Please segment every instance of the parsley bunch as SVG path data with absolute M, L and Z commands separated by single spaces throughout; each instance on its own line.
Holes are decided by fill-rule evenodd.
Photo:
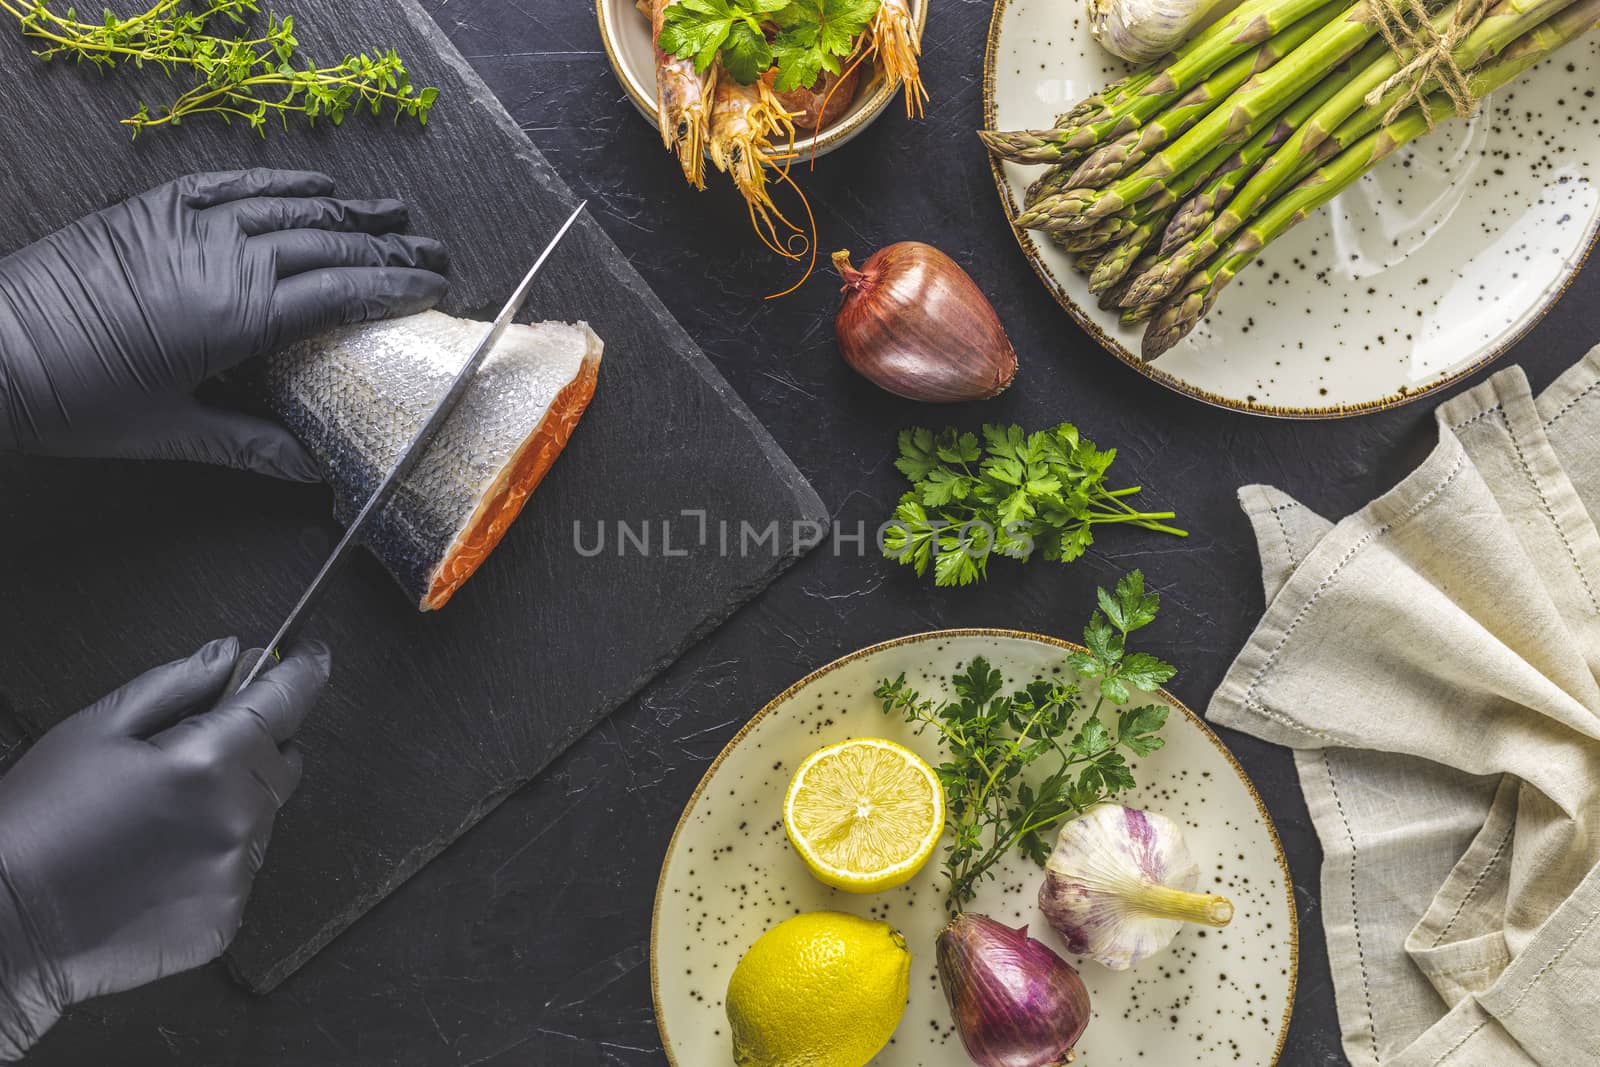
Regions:
M 658 44 L 664 52 L 683 59 L 694 58 L 697 71 L 704 72 L 719 56 L 728 73 L 741 83 L 752 84 L 768 70 L 776 68 L 774 87 L 781 92 L 814 85 L 823 73 L 841 74 L 841 61 L 850 56 L 877 11 L 880 0 L 682 0 L 667 7 Z M 776 31 L 770 40 L 767 34 L 769 25 Z
M 34 54 L 43 61 L 65 57 L 106 70 L 124 64 L 160 66 L 170 75 L 186 69 L 194 84 L 168 105 L 155 111 L 141 102 L 136 113 L 122 121 L 137 134 L 146 128 L 180 124 L 183 118 L 205 114 L 241 121 L 264 136 L 269 118 L 285 124 L 292 113 L 314 121 L 323 115 L 338 126 L 350 111 L 363 107 L 378 115 L 386 106 L 425 125 L 439 90 L 413 86 L 401 57 L 393 50 L 344 56 L 337 64 L 321 66 L 301 58 L 293 18 L 270 15 L 260 36 L 220 36 L 211 32 L 211 22 L 225 20 L 240 27 L 260 11 L 260 0 L 200 0 L 190 8 L 180 0 L 157 0 L 144 12 L 123 19 L 106 10 L 99 21 L 80 21 L 73 7 L 59 14 L 42 0 L 0 0 L 0 11 L 17 18 L 23 34 L 39 43 Z
M 1188 533 L 1159 521 L 1175 517 L 1173 512 L 1140 512 L 1125 501 L 1142 488 L 1107 489 L 1104 479 L 1117 451 L 1098 449 L 1069 423 L 1029 435 L 1018 426 L 984 425 L 982 446 L 976 435 L 947 429 L 937 434 L 921 427 L 900 432 L 897 467 L 913 484 L 901 498 L 882 542 L 885 556 L 913 566 L 920 577 L 932 562 L 937 586 L 967 585 L 987 576 L 987 562 L 993 553 L 1026 562 L 1039 549 L 1047 560 L 1069 562 L 1079 558 L 1094 541 L 1092 527 L 1102 524 L 1129 524 L 1186 538 Z
M 1160 733 L 1170 711 L 1165 704 L 1143 704 L 1118 711 L 1112 724 L 1101 713 L 1131 703 L 1137 691 L 1153 691 L 1175 675 L 1175 668 L 1146 653 L 1126 651 L 1127 636 L 1156 618 L 1159 595 L 1146 591 L 1141 571 L 1125 575 L 1112 593 L 1097 589 L 1099 606 L 1084 631 L 1085 651 L 1071 653 L 1066 661 L 1075 679 L 1038 678 L 1006 696 L 1003 675 L 980 656 L 951 678 L 955 701 L 929 700 L 907 685 L 905 675 L 880 682 L 875 692 L 886 714 L 901 716 L 922 731 L 931 727 L 941 735 L 949 757 L 935 769 L 947 797 L 947 832 L 953 839 L 944 851 L 949 909 L 958 911 L 975 897 L 982 878 L 994 878 L 993 866 L 1014 847 L 1043 867 L 1053 848 L 1047 837 L 1061 822 L 1136 785 L 1126 754 L 1143 757 L 1164 746 Z M 1080 681 L 1098 682 L 1093 708 L 1087 711 Z

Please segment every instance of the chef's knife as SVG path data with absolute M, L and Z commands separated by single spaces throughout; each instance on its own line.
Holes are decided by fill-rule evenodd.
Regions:
M 394 465 L 357 514 L 330 555 L 265 649 L 249 649 L 239 658 L 226 692 L 233 693 L 252 683 L 270 658 L 275 658 L 290 643 L 325 594 L 332 577 L 362 538 L 370 524 L 380 515 L 400 483 L 410 474 L 427 450 L 442 425 L 466 391 L 468 383 L 527 300 L 538 273 L 581 214 L 587 201 L 581 202 L 549 242 L 492 323 L 447 390 Z

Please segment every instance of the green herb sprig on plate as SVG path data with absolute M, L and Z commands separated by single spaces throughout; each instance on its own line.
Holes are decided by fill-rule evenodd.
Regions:
M 680 0 L 666 9 L 659 41 L 662 50 L 683 59 L 694 59 L 697 70 L 703 72 L 720 57 L 728 73 L 741 83 L 752 84 L 770 69 L 775 69 L 774 88 L 781 92 L 814 85 L 824 72 L 838 75 L 877 11 L 879 0 Z M 776 31 L 769 41 L 766 29 L 770 26 Z
M 948 757 L 935 768 L 946 794 L 948 843 L 944 863 L 950 909 L 957 912 L 974 898 L 983 879 L 994 877 L 994 866 L 1014 847 L 1043 867 L 1052 849 L 1048 836 L 1063 821 L 1136 785 L 1127 756 L 1144 757 L 1164 746 L 1160 733 L 1169 715 L 1166 704 L 1150 703 L 1125 708 L 1139 693 L 1155 690 L 1175 675 L 1176 668 L 1147 653 L 1127 651 L 1128 635 L 1155 620 L 1160 596 L 1145 589 L 1142 572 L 1132 571 L 1110 592 L 1097 590 L 1099 606 L 1083 631 L 1085 650 L 1067 656 L 1074 679 L 1038 678 L 1009 693 L 1003 675 L 980 656 L 950 678 L 955 700 L 928 699 L 907 684 L 906 676 L 881 681 L 875 692 L 885 713 L 941 734 Z M 1099 683 L 1092 708 L 1083 700 L 1081 681 Z
M 1129 524 L 1182 537 L 1188 533 L 1162 522 L 1175 516 L 1171 511 L 1141 512 L 1126 502 L 1142 488 L 1108 489 L 1105 479 L 1117 451 L 1101 450 L 1066 422 L 1051 429 L 1028 434 L 1019 426 L 983 425 L 983 445 L 976 435 L 948 428 L 938 433 L 917 427 L 900 432 L 897 468 L 913 485 L 901 498 L 883 541 L 885 556 L 913 566 L 920 577 L 933 564 L 936 586 L 964 586 L 987 576 L 988 560 L 994 553 L 1026 562 L 1038 549 L 1046 560 L 1069 562 L 1079 558 L 1093 542 L 1095 525 Z

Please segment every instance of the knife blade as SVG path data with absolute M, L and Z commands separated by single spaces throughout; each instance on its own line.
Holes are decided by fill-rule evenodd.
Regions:
M 464 394 L 470 380 L 526 302 L 538 273 L 585 209 L 586 200 L 576 208 L 545 247 L 487 330 L 450 385 L 396 462 L 354 518 L 331 553 L 264 649 L 252 649 L 242 654 L 226 692 L 234 693 L 253 682 L 269 659 L 279 658 L 280 650 L 289 644 L 325 595 L 332 577 L 358 544 L 369 525 L 380 515 L 397 487 L 415 467 Z

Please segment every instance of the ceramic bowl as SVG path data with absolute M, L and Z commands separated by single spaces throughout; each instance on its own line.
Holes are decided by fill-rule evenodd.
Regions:
M 1115 314 L 1100 309 L 1069 255 L 1033 231 L 1016 231 L 1021 247 L 1053 296 L 1103 347 L 1143 374 L 1202 401 L 1257 414 L 1323 418 L 1377 410 L 1426 396 L 1489 364 L 1523 336 L 1560 297 L 1589 254 L 1600 231 L 1600 138 L 1595 135 L 1594 85 L 1600 84 L 1600 32 L 1574 43 L 1484 100 L 1473 118 L 1450 120 L 1384 162 L 1335 200 L 1271 244 L 1222 294 L 1211 314 L 1195 331 L 1152 364 L 1138 357 L 1142 327 L 1122 327 Z M 1056 114 L 1132 69 L 1097 46 L 1070 0 L 998 0 L 992 19 L 985 70 L 985 125 L 1003 129 L 1050 127 Z M 994 173 L 1008 219 L 1015 219 L 1027 185 L 1043 168 L 995 164 Z
M 659 129 L 656 112 L 655 54 L 650 34 L 650 21 L 631 0 L 595 0 L 603 46 L 615 73 L 630 99 L 654 129 Z M 827 154 L 855 138 L 894 102 L 905 98 L 898 83 L 890 85 L 870 60 L 863 68 L 871 72 L 862 83 L 848 112 L 840 119 L 814 135 L 795 139 L 796 159 Z M 927 14 L 927 0 L 909 0 L 919 39 L 924 32 Z
M 805 757 L 821 746 L 858 736 L 884 737 L 906 745 L 934 764 L 942 761 L 937 740 L 883 714 L 873 694 L 877 681 L 901 674 L 925 696 L 948 695 L 949 673 L 981 654 L 1013 684 L 1062 670 L 1071 645 L 1048 637 L 998 630 L 950 630 L 905 637 L 856 652 L 805 677 L 764 707 L 716 758 L 684 810 L 664 860 L 655 902 L 651 963 L 656 1015 L 667 1060 L 677 1067 L 733 1064 L 724 997 L 730 974 L 747 948 L 768 928 L 799 912 L 833 909 L 886 921 L 904 933 L 913 954 L 910 1001 L 893 1039 L 871 1062 L 878 1067 L 970 1067 L 944 1001 L 934 966 L 934 939 L 947 919 L 939 855 L 907 884 L 883 893 L 857 897 L 817 883 L 789 845 L 781 818 L 787 782 Z M 1298 934 L 1287 865 L 1271 820 L 1244 772 L 1200 718 L 1162 691 L 1148 696 L 1171 707 L 1162 749 L 1133 762 L 1138 788 L 1119 800 L 1175 819 L 1202 871 L 1203 890 L 1226 894 L 1237 906 L 1234 921 L 1223 930 L 1186 928 L 1164 952 L 1125 972 L 1073 959 L 1037 908 L 1043 871 L 1019 854 L 1009 855 L 969 908 L 1028 932 L 1076 964 L 1091 994 L 1092 1020 L 1077 1046 L 1078 1062 L 1103 1067 L 1265 1067 L 1278 1062 L 1296 985 Z

